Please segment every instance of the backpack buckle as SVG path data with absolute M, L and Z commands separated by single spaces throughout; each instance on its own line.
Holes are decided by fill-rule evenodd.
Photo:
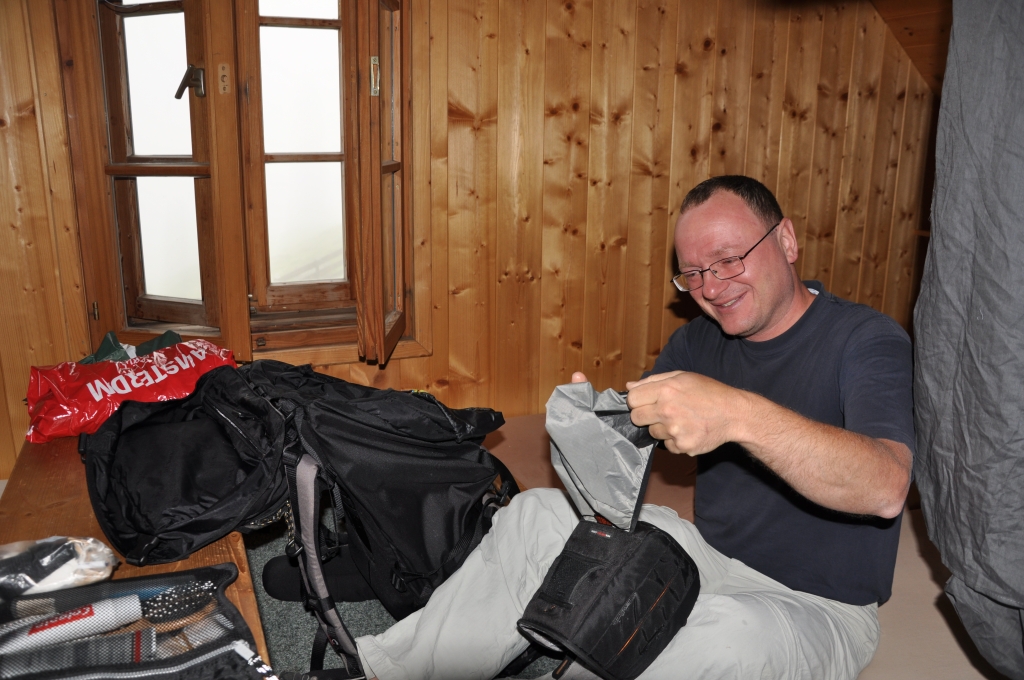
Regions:
M 306 608 L 315 612 L 323 618 L 326 612 L 334 610 L 335 604 L 333 599 L 329 594 L 326 598 L 319 599 L 305 592 L 305 603 Z M 334 646 L 334 641 L 331 645 Z
M 391 576 L 391 583 L 394 588 L 399 592 L 405 592 L 407 588 L 405 581 L 399 575 L 395 569 L 392 569 Z
M 287 445 L 282 452 L 282 462 L 287 467 L 293 468 L 297 467 L 299 461 L 302 455 L 301 450 L 297 453 L 292 450 Z

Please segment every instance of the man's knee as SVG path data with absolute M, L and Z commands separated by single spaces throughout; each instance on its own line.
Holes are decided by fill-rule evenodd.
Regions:
M 568 538 L 578 521 L 577 513 L 560 489 L 540 488 L 525 491 L 512 498 L 508 506 L 495 513 L 492 530 L 501 533 L 522 533 L 525 538 L 545 534 L 551 534 L 562 536 L 562 544 Z
M 560 552 L 579 520 L 573 508 L 559 489 L 531 489 L 515 496 L 508 505 L 495 513 L 491 531 L 485 536 L 480 548 L 481 556 L 485 561 L 501 568 L 513 592 L 528 586 L 536 590 L 553 560 Z
M 686 626 L 680 630 L 663 653 L 641 677 L 645 680 L 678 677 L 679 670 L 685 668 L 695 677 L 744 680 L 748 678 L 799 679 L 853 679 L 870 658 L 863 659 L 857 651 L 859 643 L 823 609 L 777 598 L 770 594 L 745 593 L 732 595 L 701 595 Z
M 695 610 L 688 625 L 681 631 L 684 635 L 692 622 L 695 637 L 699 639 L 705 661 L 710 669 L 722 670 L 723 674 L 708 677 L 762 678 L 776 678 L 787 677 L 782 673 L 789 664 L 794 646 L 794 638 L 790 623 L 782 611 L 771 602 L 755 594 L 743 594 L 730 596 L 711 596 Z M 725 669 L 735 668 L 735 675 L 724 674 Z

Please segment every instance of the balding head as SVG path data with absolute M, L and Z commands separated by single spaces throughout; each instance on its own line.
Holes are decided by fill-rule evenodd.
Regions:
M 758 216 L 763 223 L 766 230 L 779 223 L 783 218 L 782 210 L 772 192 L 756 179 L 740 175 L 725 175 L 711 178 L 702 182 L 689 191 L 681 206 L 680 215 L 703 204 L 718 192 L 725 191 L 731 192 L 741 199 L 754 214 Z

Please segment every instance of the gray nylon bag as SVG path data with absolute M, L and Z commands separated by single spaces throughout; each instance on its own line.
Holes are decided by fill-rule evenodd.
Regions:
M 634 425 L 624 396 L 611 389 L 597 393 L 589 382 L 557 386 L 547 404 L 546 428 L 551 438 L 551 460 L 572 500 L 584 518 L 594 522 L 595 515 L 600 515 L 627 532 L 634 529 L 646 488 L 648 467 L 656 441 L 645 430 Z

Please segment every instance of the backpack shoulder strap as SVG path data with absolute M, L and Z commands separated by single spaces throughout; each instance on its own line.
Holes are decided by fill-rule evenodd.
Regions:
M 322 670 L 327 642 L 343 661 L 351 677 L 362 677 L 362 671 L 355 642 L 338 613 L 327 586 L 322 567 L 319 530 L 320 493 L 324 487 L 320 473 L 321 463 L 305 441 L 301 433 L 302 419 L 301 409 L 296 409 L 294 422 L 301 447 L 300 451 L 287 451 L 284 456 L 295 526 L 295 543 L 288 545 L 288 555 L 297 556 L 306 597 L 306 607 L 312 610 L 320 626 L 311 656 L 311 670 Z
M 498 495 L 497 501 L 498 505 L 504 504 L 505 500 L 510 499 L 519 493 L 520 489 L 513 475 L 510 471 L 500 459 L 492 453 L 488 452 L 491 460 L 498 472 L 502 481 Z

